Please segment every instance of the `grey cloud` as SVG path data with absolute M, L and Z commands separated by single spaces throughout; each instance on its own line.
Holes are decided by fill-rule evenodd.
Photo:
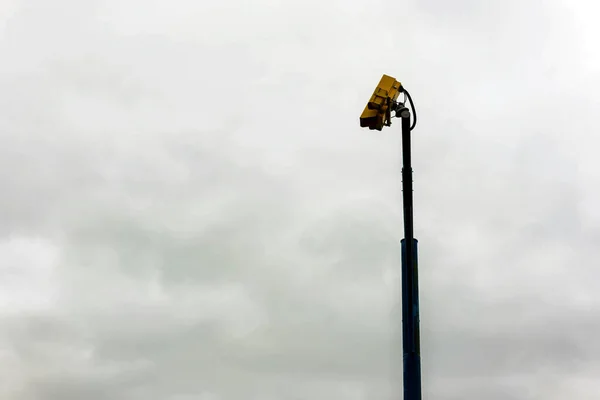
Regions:
M 62 1 L 50 8 L 34 1 L 8 22 L 0 45 L 8 61 L 0 67 L 2 117 L 0 121 L 0 218 L 5 246 L 0 248 L 0 275 L 17 290 L 22 281 L 7 278 L 21 267 L 24 277 L 37 274 L 28 265 L 47 265 L 49 293 L 59 293 L 36 311 L 2 311 L 1 353 L 6 361 L 0 392 L 6 399 L 100 399 L 397 398 L 400 392 L 399 240 L 402 236 L 398 123 L 381 133 L 359 131 L 356 119 L 381 72 L 395 75 L 412 91 L 420 118 L 414 138 L 416 236 L 420 239 L 423 380 L 428 399 L 575 397 L 574 381 L 593 375 L 599 359 L 596 293 L 598 232 L 593 222 L 594 178 L 593 138 L 595 104 L 586 86 L 594 86 L 578 44 L 579 34 L 562 3 L 509 2 L 502 5 L 459 2 L 451 9 L 443 2 L 360 4 L 303 2 L 246 7 L 235 1 L 212 4 L 101 1 L 83 4 Z M 40 237 L 57 248 L 58 261 L 44 253 L 32 261 L 8 252 L 14 238 Z M 579 384 L 581 399 L 599 389 Z

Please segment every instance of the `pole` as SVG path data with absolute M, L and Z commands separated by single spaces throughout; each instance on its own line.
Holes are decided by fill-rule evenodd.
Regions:
M 402 293 L 402 321 L 403 343 L 403 382 L 404 400 L 421 400 L 421 371 L 420 348 L 419 313 L 418 280 L 417 241 L 414 237 L 413 226 L 413 198 L 411 154 L 411 120 L 409 110 L 405 108 L 400 113 L 402 124 L 402 149 L 403 159 L 402 178 L 404 225 L 404 238 L 401 243 Z

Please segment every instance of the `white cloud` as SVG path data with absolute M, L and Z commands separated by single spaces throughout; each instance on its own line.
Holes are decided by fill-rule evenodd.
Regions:
M 40 238 L 11 237 L 4 241 L 0 242 L 0 276 L 2 277 L 0 285 L 0 314 L 5 315 L 24 314 L 35 312 L 53 311 L 57 302 L 57 270 L 59 266 L 59 249 L 52 243 Z

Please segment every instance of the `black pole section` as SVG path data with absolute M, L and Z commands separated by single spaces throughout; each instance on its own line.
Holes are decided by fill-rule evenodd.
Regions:
M 413 198 L 411 152 L 411 124 L 410 113 L 408 109 L 403 109 L 400 114 L 402 121 L 402 151 L 403 157 L 402 180 L 405 237 L 401 244 L 402 274 L 402 298 L 403 364 L 403 382 L 404 400 L 421 400 L 421 372 L 420 349 L 419 312 L 418 285 L 417 242 L 414 238 L 413 225 Z

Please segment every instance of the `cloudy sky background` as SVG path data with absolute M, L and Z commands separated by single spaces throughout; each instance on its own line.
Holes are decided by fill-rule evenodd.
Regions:
M 429 399 L 598 399 L 600 395 L 600 165 L 597 154 L 600 71 L 598 5 L 593 0 L 424 1 L 130 0 L 1 0 L 0 13 L 0 398 L 18 400 L 93 399 L 239 400 L 399 399 L 401 390 L 398 240 L 402 237 L 399 123 L 380 133 L 359 129 L 358 117 L 382 73 L 393 75 L 412 92 L 419 118 L 414 134 L 415 230 L 419 243 L 424 398 Z

